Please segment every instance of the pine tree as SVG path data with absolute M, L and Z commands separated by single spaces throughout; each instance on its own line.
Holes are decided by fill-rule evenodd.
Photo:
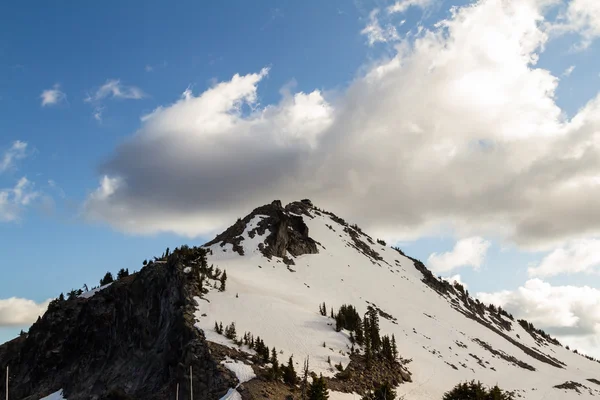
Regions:
M 287 367 L 285 367 L 283 378 L 284 382 L 285 383 L 291 386 L 295 386 L 297 384 L 298 380 L 295 369 L 294 368 L 292 356 L 290 356 Z
M 393 333 L 392 336 L 392 343 L 391 341 L 393 359 L 395 360 L 397 359 L 399 355 L 395 337 Z
M 393 389 L 393 387 L 387 382 L 382 383 L 377 389 L 368 393 L 364 396 L 363 396 L 362 400 L 394 400 L 396 397 L 396 393 Z
M 215 332 L 220 333 L 218 324 L 215 320 L 215 324 L 214 328 Z
M 389 336 L 385 335 L 382 339 L 382 346 L 381 353 L 385 359 L 386 358 L 389 361 L 393 361 L 393 353 L 391 343 Z
M 374 353 L 376 354 L 380 351 L 381 347 L 381 339 L 379 335 L 379 321 L 378 312 L 374 308 L 369 306 L 368 315 L 364 317 L 369 319 L 369 330 L 365 329 L 365 334 L 368 334 L 370 337 L 371 347 Z
M 362 322 L 359 321 L 359 322 L 356 329 L 356 343 L 360 346 L 362 346 L 364 343 L 364 335 L 363 331 Z
M 301 396 L 302 400 L 306 400 L 307 398 L 308 384 L 309 364 L 309 358 L 308 356 L 304 362 L 303 368 L 302 387 L 302 392 Z
M 223 273 L 220 278 L 220 286 L 219 290 L 222 292 L 225 291 L 226 285 L 227 276 L 226 271 L 223 271 Z
M 236 330 L 235 324 L 233 321 L 225 330 L 225 335 L 228 339 L 233 340 L 235 339 L 237 335 Z
M 219 333 L 222 334 L 223 334 L 224 329 L 223 326 L 222 322 L 220 322 L 219 325 Z
M 472 381 L 470 382 L 460 383 L 457 385 L 450 391 L 444 394 L 443 400 L 513 400 L 513 396 L 510 394 L 500 389 L 497 385 L 488 390 L 479 382 Z
M 121 279 L 126 277 L 129 276 L 129 272 L 128 269 L 121 268 L 118 272 L 117 275 L 117 279 Z
M 148 262 L 146 258 L 143 262 L 143 264 L 145 267 L 148 263 Z
M 314 379 L 309 388 L 308 395 L 308 400 L 326 400 L 329 398 L 326 383 L 321 373 L 319 378 Z
M 272 348 L 270 361 L 272 365 L 269 376 L 270 375 L 271 380 L 278 380 L 280 375 L 279 363 L 277 357 L 277 352 L 275 347 Z
M 372 351 L 371 342 L 371 335 L 367 333 L 370 332 L 370 320 L 366 315 L 363 321 L 363 328 L 365 333 L 364 338 L 365 352 L 366 364 L 367 368 L 370 368 L 373 355 Z
M 65 300 L 65 298 L 63 293 L 61 292 L 58 299 L 59 301 L 60 302 L 66 301 Z
M 103 286 L 108 284 L 114 282 L 114 279 L 112 273 L 108 272 L 107 272 L 104 277 L 100 280 L 100 286 Z

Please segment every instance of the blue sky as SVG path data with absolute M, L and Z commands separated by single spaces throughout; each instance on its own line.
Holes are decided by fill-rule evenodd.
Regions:
M 506 120 L 509 132 L 580 130 L 574 118 L 598 93 L 600 86 L 599 52 L 600 16 L 592 15 L 583 26 L 570 7 L 585 0 L 558 1 L 548 7 L 540 0 L 524 1 L 545 15 L 548 26 L 525 24 L 514 29 L 537 44 L 522 53 L 539 55 L 537 64 L 521 64 L 506 30 L 496 42 L 478 43 L 477 23 L 469 35 L 459 36 L 478 6 L 484 18 L 499 10 L 488 0 L 456 17 L 449 9 L 468 5 L 472 2 L 425 0 L 285 1 L 217 2 L 129 2 L 75 3 L 60 7 L 14 2 L 0 4 L 0 156 L 14 155 L 0 170 L 0 187 L 11 201 L 0 223 L 0 249 L 3 255 L 0 301 L 16 297 L 39 303 L 86 283 L 93 287 L 106 270 L 140 269 L 142 260 L 184 243 L 202 243 L 242 213 L 270 199 L 307 197 L 399 244 L 411 255 L 426 261 L 443 276 L 459 275 L 473 293 L 480 292 L 510 308 L 528 308 L 523 314 L 544 327 L 545 315 L 535 315 L 538 304 L 518 290 L 532 279 L 541 279 L 569 303 L 569 294 L 586 285 L 600 289 L 595 251 L 600 227 L 585 221 L 563 230 L 551 226 L 538 233 L 536 215 L 519 213 L 504 203 L 487 216 L 486 205 L 499 197 L 484 184 L 495 180 L 489 171 L 461 189 L 469 174 L 445 193 L 412 157 L 406 141 L 395 153 L 415 174 L 408 181 L 395 166 L 378 161 L 395 158 L 376 146 L 406 133 L 400 122 L 411 120 L 421 132 L 431 122 L 436 134 L 416 147 L 418 154 L 474 127 L 469 139 L 491 140 L 476 125 L 492 126 Z M 254 182 L 210 159 L 211 139 L 192 155 L 201 161 L 178 164 L 173 171 L 193 171 L 174 184 L 168 159 L 155 155 L 153 137 L 171 141 L 161 126 L 182 122 L 181 132 L 202 131 L 216 116 L 208 113 L 201 127 L 192 120 L 230 95 L 233 99 L 217 117 L 233 118 L 232 127 L 247 126 L 234 140 L 214 143 L 213 153 L 238 161 L 237 168 L 266 176 Z M 561 205 L 562 192 L 544 199 L 519 189 L 533 210 L 540 209 L 540 219 L 559 214 L 569 221 L 570 209 Z M 436 86 L 467 89 L 461 109 L 425 93 L 448 93 Z M 488 99 L 479 90 L 491 81 L 483 75 L 528 84 L 491 88 L 486 113 L 473 108 Z M 406 69 L 375 83 L 365 77 L 380 67 L 396 68 L 394 59 Z M 424 198 L 456 196 L 456 203 L 446 208 L 433 200 L 414 203 L 412 196 L 402 195 L 403 188 Z M 9 339 L 29 324 L 0 323 L 0 342 Z M 370 192 L 337 183 L 354 174 L 371 183 Z M 597 132 L 592 110 L 579 118 L 585 122 L 579 137 Z M 179 130 L 165 152 L 177 158 L 184 147 Z M 541 181 L 512 170 L 505 172 L 512 182 L 523 180 L 531 188 Z M 31 200 L 15 199 L 15 186 L 25 176 Z M 433 25 L 444 18 L 452 23 L 447 35 L 428 37 L 426 32 L 441 32 Z M 148 187 L 154 176 L 163 187 L 159 171 L 170 178 L 164 193 Z M 187 192 L 197 176 L 198 185 L 226 199 L 222 203 L 202 191 Z M 583 335 L 568 339 L 590 352 L 598 349 Z M 581 305 L 600 304 L 600 294 L 594 299 L 573 298 L 572 314 Z M 458 82 L 457 64 L 472 72 L 460 86 L 444 86 Z M 304 126 L 292 126 L 286 117 L 297 111 L 305 117 Z M 546 159 L 556 155 L 535 150 L 519 158 Z M 316 186 L 287 185 L 288 178 L 316 181 Z M 400 120 L 378 125 L 383 118 L 410 109 Z M 386 131 L 385 139 L 359 140 L 360 135 Z M 432 76 L 417 84 L 426 66 L 438 65 Z M 420 121 L 416 103 L 432 107 Z M 413 102 L 394 98 L 394 93 L 412 93 Z M 464 161 L 468 171 L 489 161 Z M 312 163 L 321 166 L 319 178 L 305 166 Z M 10 306 L 0 307 L 0 316 L 18 312 Z M 517 14 L 534 20 L 528 8 L 518 8 Z M 594 189 L 581 189 L 580 200 L 596 193 Z M 578 271 L 559 268 L 563 264 L 583 265 Z M 290 132 L 280 147 L 277 131 Z M 248 201 L 233 200 L 235 187 Z M 541 265 L 548 269 L 536 274 L 527 268 Z M 496 170 L 503 170 L 511 159 L 501 159 Z M 491 61 L 472 60 L 480 51 Z M 222 172 L 224 181 L 217 187 L 213 179 Z M 387 197 L 385 204 L 370 203 L 376 197 Z M 529 220 L 528 230 L 511 229 Z M 432 51 L 417 47 L 416 43 L 430 43 Z M 564 184 L 580 178 L 571 171 Z M 189 203 L 172 200 L 171 195 L 189 199 Z M 571 170 L 584 171 L 584 164 L 575 164 Z M 450 69 L 441 54 L 454 61 Z M 530 111 L 533 119 L 516 117 Z M 351 127 L 354 115 L 364 116 Z M 26 148 L 17 149 L 14 143 L 26 143 Z M 256 145 L 258 157 L 248 155 Z M 253 188 L 234 184 L 239 179 Z M 245 142 L 256 130 L 257 139 Z M 356 197 L 356 203 L 339 200 Z M 443 156 L 422 153 L 424 158 Z M 181 96 L 189 88 L 187 101 Z

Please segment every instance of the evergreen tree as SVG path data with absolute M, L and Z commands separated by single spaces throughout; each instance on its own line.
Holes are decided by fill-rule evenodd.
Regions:
M 220 278 L 220 286 L 219 290 L 222 292 L 225 291 L 226 286 L 226 282 L 227 276 L 226 271 L 223 271 L 223 273 Z
M 236 330 L 235 323 L 233 322 L 228 326 L 226 327 L 225 331 L 225 335 L 228 339 L 233 340 L 235 339 L 237 335 Z
M 365 317 L 363 321 L 363 328 L 365 333 L 364 337 L 365 351 L 365 355 L 367 368 L 370 368 L 373 356 L 371 343 L 371 336 L 367 333 L 371 331 L 370 326 L 370 319 L 366 317 Z
M 443 400 L 513 400 L 513 396 L 509 393 L 505 392 L 496 386 L 488 390 L 479 382 L 472 381 L 470 382 L 460 383 L 457 385 L 450 391 L 444 394 Z
M 390 337 L 386 335 L 382 337 L 382 346 L 381 353 L 385 359 L 389 361 L 393 361 L 394 359 L 392 347 Z
M 108 284 L 114 282 L 114 279 L 112 273 L 108 272 L 107 272 L 104 277 L 100 280 L 100 286 L 103 286 Z
M 301 396 L 302 400 L 306 400 L 307 398 L 308 386 L 309 363 L 309 358 L 308 356 L 304 362 L 303 368 L 302 387 L 302 391 Z
M 214 328 L 215 332 L 220 333 L 218 324 L 215 320 L 215 324 Z
M 283 379 L 285 383 L 291 386 L 295 386 L 298 382 L 298 378 L 296 374 L 296 372 L 294 368 L 292 356 L 290 356 L 287 367 L 286 366 L 284 371 L 283 378 Z
M 326 400 L 329 398 L 326 383 L 321 373 L 320 378 L 313 379 L 313 381 L 310 385 L 308 392 L 308 400 Z
M 395 337 L 392 333 L 392 340 L 391 344 L 392 346 L 392 351 L 393 359 L 395 360 L 397 359 L 399 355 L 395 338 Z
M 170 250 L 168 246 L 166 249 L 165 256 L 166 257 L 168 258 L 170 254 Z
M 59 301 L 60 302 L 66 301 L 65 300 L 65 298 L 63 293 L 61 292 L 58 299 Z
M 394 400 L 396 397 L 396 393 L 393 388 L 388 382 L 385 382 L 379 386 L 376 390 L 370 392 L 363 396 L 362 400 Z
M 371 347 L 374 353 L 376 354 L 380 351 L 381 347 L 381 339 L 379 335 L 379 318 L 377 310 L 369 306 L 367 314 L 368 315 L 364 317 L 369 319 L 369 330 L 365 329 L 365 334 L 370 336 Z
M 83 288 L 85 292 L 89 291 L 87 284 L 84 283 Z
M 148 263 L 148 262 L 146 258 L 143 262 L 143 264 L 145 267 Z
M 222 322 L 220 322 L 219 325 L 219 333 L 222 334 L 223 334 L 224 329 L 223 326 Z
M 280 375 L 280 371 L 279 364 L 277 357 L 277 352 L 275 347 L 274 346 L 271 352 L 271 356 L 270 361 L 272 365 L 269 373 L 271 380 L 278 380 Z
M 363 327 L 362 323 L 360 323 L 357 325 L 356 332 L 356 343 L 360 346 L 362 346 L 364 344 L 364 340 Z
M 129 273 L 128 269 L 124 269 L 122 268 L 118 271 L 117 278 L 117 279 L 121 279 L 126 277 L 129 276 Z

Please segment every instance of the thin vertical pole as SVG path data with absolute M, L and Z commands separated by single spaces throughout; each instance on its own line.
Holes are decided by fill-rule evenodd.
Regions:
M 177 383 L 176 390 L 176 400 L 179 400 L 179 383 Z
M 192 372 L 192 367 L 190 364 L 190 399 L 193 400 L 193 389 Z

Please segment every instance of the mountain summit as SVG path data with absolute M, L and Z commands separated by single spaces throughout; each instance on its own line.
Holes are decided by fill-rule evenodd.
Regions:
M 24 335 L 0 347 L 0 367 L 10 366 L 10 399 L 173 399 L 177 390 L 185 399 L 193 388 L 194 399 L 302 398 L 304 373 L 313 390 L 328 387 L 331 400 L 355 399 L 386 384 L 407 400 L 439 399 L 456 384 L 474 379 L 490 386 L 497 384 L 516 398 L 533 399 L 600 398 L 600 364 L 562 347 L 559 342 L 524 320 L 517 320 L 502 309 L 473 300 L 463 286 L 436 278 L 421 262 L 371 236 L 332 213 L 315 207 L 308 199 L 283 206 L 279 200 L 257 208 L 202 247 L 183 246 L 152 261 L 139 272 L 79 296 L 55 300 L 45 314 Z M 6 393 L 5 381 L 0 382 L 0 394 Z

